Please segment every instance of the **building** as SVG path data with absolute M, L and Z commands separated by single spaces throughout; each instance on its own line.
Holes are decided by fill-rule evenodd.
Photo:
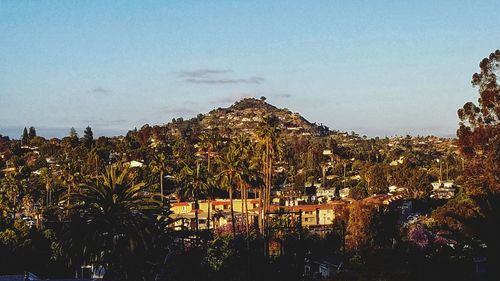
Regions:
M 175 221 L 172 226 L 176 230 L 186 229 L 193 230 L 196 228 L 196 215 L 198 215 L 198 228 L 201 230 L 207 228 L 207 220 L 210 212 L 211 227 L 219 227 L 231 222 L 231 201 L 227 199 L 216 199 L 209 202 L 206 200 L 200 200 L 197 207 L 195 202 L 175 202 L 171 203 L 171 210 L 173 213 L 172 217 Z M 259 205 L 259 200 L 255 199 L 247 199 L 247 206 L 250 223 L 254 223 L 257 221 Z M 244 202 L 240 199 L 233 199 L 233 209 L 236 216 L 240 217 L 245 213 Z
M 271 205 L 271 211 L 276 213 L 280 211 L 293 212 L 300 213 L 302 227 L 311 228 L 319 226 L 331 226 L 336 218 L 350 203 L 342 200 L 323 204 L 289 205 Z M 177 230 L 185 229 L 194 230 L 196 226 L 196 213 L 198 216 L 198 229 L 206 229 L 208 214 L 209 202 L 206 200 L 200 200 L 197 209 L 194 202 L 177 202 L 171 203 L 171 210 L 173 213 L 172 217 L 175 221 L 171 226 Z M 210 209 L 211 227 L 216 228 L 231 223 L 230 200 L 226 199 L 217 199 L 210 202 Z M 259 212 L 259 199 L 248 199 L 247 204 L 249 219 L 249 223 L 257 224 Z M 241 217 L 244 213 L 244 202 L 240 199 L 233 199 L 233 208 L 236 217 Z
M 449 181 L 441 182 L 443 181 L 439 181 L 431 183 L 433 188 L 434 189 L 430 192 L 432 193 L 430 197 L 436 199 L 450 199 L 454 197 L 455 195 L 456 189 L 457 189 L 453 181 Z
M 349 205 L 349 201 L 337 201 L 326 204 L 314 204 L 291 206 L 272 206 L 271 211 L 276 212 L 282 210 L 290 212 L 300 212 L 301 217 L 301 221 L 302 227 L 311 228 L 318 226 L 332 225 L 336 217 Z
M 331 255 L 327 256 L 316 258 L 306 258 L 304 265 L 304 277 L 311 279 L 324 279 L 329 278 L 333 276 L 341 270 L 343 263 L 339 257 Z
M 335 188 L 319 187 L 316 190 L 316 196 L 319 197 L 323 197 L 330 198 L 330 199 L 335 197 Z
M 138 168 L 143 167 L 144 163 L 140 161 L 133 160 L 128 163 L 128 164 L 130 168 L 138 167 L 140 167 Z

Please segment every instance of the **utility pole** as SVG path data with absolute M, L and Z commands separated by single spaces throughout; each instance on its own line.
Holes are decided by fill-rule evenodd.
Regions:
M 442 181 L 442 163 L 443 162 L 439 161 L 440 167 L 440 181 Z
M 439 164 L 440 165 L 439 168 L 439 172 L 440 170 L 439 175 L 439 181 L 441 184 L 442 180 L 442 161 L 441 163 L 440 159 L 436 159 L 436 160 Z
M 449 180 L 449 165 L 447 160 L 446 165 L 446 176 L 448 182 Z
M 343 165 L 344 171 L 343 177 L 344 177 L 343 183 L 343 187 L 346 188 L 346 165 L 347 165 L 344 161 Z

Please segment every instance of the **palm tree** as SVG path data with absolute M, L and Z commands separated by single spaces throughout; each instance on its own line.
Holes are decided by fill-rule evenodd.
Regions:
M 200 139 L 198 145 L 202 152 L 207 155 L 207 170 L 210 174 L 212 171 L 212 161 L 221 145 L 221 142 L 217 127 L 216 128 L 204 133 L 200 136 Z
M 217 177 L 213 175 L 211 175 L 207 170 L 207 177 L 206 179 L 207 187 L 205 195 L 207 199 L 208 203 L 207 221 L 206 225 L 208 230 L 210 230 L 210 224 L 212 220 L 211 209 L 211 203 L 217 192 L 218 186 L 217 181 Z
M 146 274 L 137 272 L 137 267 L 134 262 L 143 261 L 148 251 L 152 250 L 154 238 L 153 232 L 158 230 L 159 223 L 164 222 L 167 217 L 161 201 L 158 195 L 145 192 L 145 184 L 142 182 L 134 184 L 127 168 L 123 169 L 116 166 L 106 167 L 106 172 L 99 181 L 90 180 L 80 186 L 79 190 L 72 191 L 71 196 L 75 204 L 69 207 L 70 221 L 64 228 L 62 244 L 64 252 L 68 255 L 69 262 L 75 265 L 86 263 L 92 263 L 103 266 L 106 271 L 106 279 L 113 280 L 137 280 L 137 275 Z
M 207 155 L 207 172 L 208 176 L 207 180 L 208 188 L 207 196 L 208 202 L 207 225 L 207 229 L 210 229 L 211 213 L 211 201 L 213 196 L 213 192 L 215 187 L 215 183 L 212 178 L 213 174 L 212 173 L 212 159 L 217 156 L 217 150 L 220 149 L 221 143 L 220 136 L 217 128 L 206 132 L 200 136 L 200 140 L 198 144 L 200 149 Z
M 160 177 L 160 192 L 162 200 L 163 202 L 164 190 L 163 186 L 164 178 L 164 174 L 169 171 L 170 168 L 168 164 L 168 160 L 166 154 L 162 152 L 154 156 L 154 160 L 150 162 L 150 167 L 153 173 L 159 173 Z
M 253 189 L 255 194 L 257 193 L 256 190 L 263 186 L 263 180 L 259 172 L 258 164 L 251 158 L 247 163 L 245 171 L 245 176 L 243 177 L 244 181 L 243 188 L 244 188 L 243 195 L 244 195 L 245 217 L 247 240 L 249 236 L 249 227 L 248 222 L 249 224 L 248 203 L 248 188 Z
M 67 207 L 69 207 L 71 203 L 71 195 L 73 190 L 78 186 L 78 182 L 80 181 L 80 174 L 77 170 L 75 164 L 71 162 L 68 162 L 64 167 L 59 176 L 59 180 L 61 181 L 62 185 L 66 187 L 67 188 L 66 203 Z
M 20 207 L 17 203 L 17 199 L 21 190 L 25 184 L 25 181 L 18 179 L 14 174 L 9 174 L 9 175 L 1 179 L 0 186 L 0 202 L 2 214 L 0 214 L 0 217 L 8 216 L 9 212 L 11 213 L 13 219 L 15 219 L 15 214 L 19 211 Z
M 245 134 L 237 134 L 232 141 L 231 146 L 235 153 L 239 156 L 240 162 L 239 168 L 242 174 L 242 180 L 238 182 L 241 196 L 241 203 L 242 207 L 241 209 L 244 214 L 244 221 L 247 237 L 247 239 L 249 235 L 248 216 L 248 199 L 247 201 L 248 193 L 247 186 L 251 183 L 253 174 L 251 174 L 251 164 L 250 160 L 252 155 L 253 148 L 252 143 L 248 136 Z
M 180 172 L 178 181 L 182 184 L 181 194 L 185 197 L 189 198 L 194 199 L 195 203 L 195 230 L 197 237 L 199 230 L 199 219 L 198 215 L 199 209 L 199 205 L 198 200 L 207 193 L 209 187 L 206 174 L 202 170 L 200 161 L 196 161 L 196 166 L 194 169 L 186 165 Z
M 46 206 L 49 206 L 51 202 L 51 194 L 52 190 L 51 189 L 51 185 L 53 181 L 52 174 L 49 168 L 45 167 L 41 169 L 40 174 L 41 180 L 45 183 L 46 197 Z
M 242 160 L 239 156 L 234 146 L 230 146 L 228 151 L 221 160 L 219 158 L 219 162 L 221 169 L 220 173 L 217 175 L 220 180 L 221 186 L 225 187 L 228 190 L 230 202 L 230 207 L 232 223 L 232 227 L 233 237 L 236 236 L 236 223 L 234 211 L 233 200 L 233 188 L 239 184 L 243 181 L 243 176 L 244 172 L 242 168 Z
M 270 201 L 270 194 L 272 182 L 273 160 L 279 149 L 278 144 L 279 129 L 278 126 L 279 119 L 273 115 L 269 115 L 264 117 L 262 122 L 260 124 L 259 136 L 261 143 L 262 163 L 263 161 L 262 169 L 264 177 L 263 207 L 263 212 L 266 213 L 269 211 Z M 266 221 L 265 216 L 260 217 L 263 221 L 263 229 L 260 230 L 263 234 L 266 226 Z

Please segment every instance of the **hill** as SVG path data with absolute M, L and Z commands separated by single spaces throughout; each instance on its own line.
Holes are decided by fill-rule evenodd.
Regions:
M 278 126 L 285 135 L 323 135 L 328 134 L 329 130 L 326 126 L 318 125 L 307 120 L 298 113 L 294 113 L 285 108 L 281 109 L 269 104 L 264 99 L 246 98 L 235 103 L 227 108 L 217 108 L 202 116 L 200 123 L 201 127 L 207 129 L 224 126 L 228 128 L 249 133 L 255 132 L 264 116 L 271 115 L 275 115 L 279 120 Z

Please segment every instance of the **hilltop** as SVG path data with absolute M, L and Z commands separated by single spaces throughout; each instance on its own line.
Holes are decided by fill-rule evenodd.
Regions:
M 263 119 L 263 117 L 271 114 L 276 116 L 279 120 L 279 127 L 284 134 L 291 135 L 323 135 L 328 134 L 329 130 L 327 127 L 310 122 L 303 117 L 298 113 L 294 113 L 286 108 L 278 108 L 268 103 L 263 99 L 249 98 L 245 98 L 226 108 L 217 108 L 202 116 L 200 123 L 201 127 L 208 129 L 215 127 L 225 126 L 229 128 L 249 133 L 255 132 L 259 124 Z

